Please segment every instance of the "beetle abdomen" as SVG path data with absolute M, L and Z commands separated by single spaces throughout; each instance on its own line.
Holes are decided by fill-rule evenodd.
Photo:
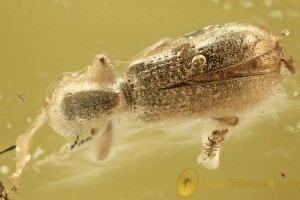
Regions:
M 149 121 L 177 117 L 176 112 L 181 116 L 184 112 L 188 116 L 214 116 L 219 117 L 223 113 L 227 115 L 233 114 L 256 104 L 272 94 L 277 87 L 273 87 L 282 81 L 279 71 L 282 57 L 282 50 L 275 37 L 270 33 L 263 29 L 254 26 L 235 23 L 221 26 L 214 26 L 206 28 L 166 42 L 159 48 L 142 58 L 131 63 L 127 76 L 133 88 L 132 96 L 132 100 L 133 107 L 142 120 Z M 230 103 L 238 106 L 230 106 Z
M 155 89 L 168 86 L 195 79 L 201 76 L 241 64 L 267 53 L 276 47 L 276 41 L 273 35 L 262 29 L 249 25 L 231 24 L 220 26 L 213 26 L 197 32 L 172 40 L 168 41 L 165 48 L 152 55 L 135 61 L 130 66 L 128 74 L 127 72 L 128 77 L 135 81 L 137 87 L 145 87 L 149 89 Z M 196 65 L 192 60 L 198 56 L 203 56 L 205 63 Z

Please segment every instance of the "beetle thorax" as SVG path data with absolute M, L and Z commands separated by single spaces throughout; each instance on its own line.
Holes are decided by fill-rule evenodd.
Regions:
M 115 107 L 119 104 L 119 98 L 118 94 L 110 91 L 92 90 L 87 90 L 85 91 L 80 91 L 73 93 L 67 93 L 63 98 L 61 104 L 61 110 L 62 114 L 68 121 L 75 120 L 89 120 L 93 118 L 99 118 L 102 114 L 107 114 Z

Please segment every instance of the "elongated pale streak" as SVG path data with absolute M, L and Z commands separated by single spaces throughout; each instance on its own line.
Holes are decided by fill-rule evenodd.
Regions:
M 110 152 L 111 148 L 113 144 L 113 128 L 112 121 L 108 121 L 106 125 L 106 127 L 104 131 L 100 137 L 99 139 L 100 139 L 98 147 L 97 156 L 98 160 L 103 160 L 107 159 Z
M 18 180 L 18 179 L 21 175 L 28 162 L 30 161 L 31 157 L 31 156 L 28 152 L 29 148 L 29 144 L 31 141 L 37 130 L 46 122 L 47 118 L 47 108 L 46 106 L 41 108 L 41 111 L 34 121 L 24 134 L 21 135 L 17 138 L 16 143 L 16 170 L 13 174 L 12 176 L 13 178 L 13 182 L 16 187 Z

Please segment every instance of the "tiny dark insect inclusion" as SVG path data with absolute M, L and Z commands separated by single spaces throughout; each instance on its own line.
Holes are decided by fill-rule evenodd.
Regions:
M 120 77 L 115 74 L 112 62 L 104 55 L 97 55 L 91 67 L 79 72 L 66 73 L 55 89 L 46 99 L 46 104 L 39 115 L 24 135 L 17 140 L 17 169 L 14 177 L 19 177 L 26 163 L 27 148 L 29 139 L 44 122 L 49 118 L 49 124 L 54 131 L 64 136 L 76 138 L 72 148 L 84 142 L 79 140 L 84 132 L 89 132 L 93 135 L 101 135 L 96 155 L 99 160 L 107 159 L 112 146 L 113 130 L 112 121 L 117 114 L 126 112 L 134 115 L 137 119 L 146 123 L 205 117 L 214 119 L 219 122 L 221 128 L 212 132 L 205 143 L 202 157 L 203 161 L 218 158 L 219 149 L 229 133 L 231 128 L 239 123 L 239 115 L 248 109 L 252 108 L 276 93 L 278 87 L 282 86 L 283 77 L 280 72 L 281 66 L 286 67 L 293 75 L 296 71 L 292 58 L 286 55 L 281 46 L 279 39 L 265 29 L 254 26 L 237 23 L 211 26 L 174 39 L 165 39 L 149 48 L 134 58 L 124 76 Z
M 24 103 L 25 101 L 25 96 L 22 94 L 18 94 L 18 98 L 20 103 Z

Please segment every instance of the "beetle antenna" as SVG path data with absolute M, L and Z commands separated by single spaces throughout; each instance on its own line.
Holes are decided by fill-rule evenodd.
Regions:
M 16 145 L 15 144 L 11 146 L 4 150 L 0 152 L 0 155 L 6 152 L 16 149 Z

